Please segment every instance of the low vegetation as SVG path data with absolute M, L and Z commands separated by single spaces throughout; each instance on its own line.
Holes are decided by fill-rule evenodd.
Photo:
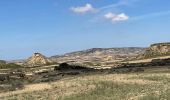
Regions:
M 163 53 L 150 51 L 146 51 L 145 54 L 142 55 L 142 59 L 155 58 L 157 57 L 170 56 L 170 52 L 167 52 Z
M 22 89 L 23 88 L 25 83 L 26 83 L 26 76 L 22 71 L 18 70 L 19 71 L 11 72 L 8 74 L 0 74 L 0 93 L 3 92 L 16 91 L 14 90 Z
M 0 69 L 12 69 L 21 68 L 22 66 L 12 63 L 8 63 L 5 61 L 1 60 L 0 63 Z
M 141 69 L 143 70 L 137 68 L 133 69 L 117 69 L 111 70 L 95 71 L 95 73 L 90 72 L 85 74 L 81 73 L 77 75 L 73 75 L 69 74 L 71 72 L 60 72 L 56 71 L 50 72 L 45 72 L 37 74 L 32 77 L 22 78 L 21 77 L 14 81 L 12 82 L 17 83 L 18 88 L 16 88 L 11 92 L 1 92 L 0 95 L 0 99 L 3 100 L 31 100 L 29 99 L 35 100 L 39 99 L 44 100 L 169 100 L 170 98 L 170 86 L 169 88 L 170 82 L 170 68 L 168 67 L 156 67 L 154 68 L 149 68 Z M 30 82 L 25 82 L 21 79 L 28 80 L 30 80 Z M 63 67 L 66 64 L 62 64 Z M 23 82 L 21 86 L 20 82 Z M 72 69 L 76 68 L 77 67 L 73 67 Z M 69 66 L 68 64 L 67 67 Z

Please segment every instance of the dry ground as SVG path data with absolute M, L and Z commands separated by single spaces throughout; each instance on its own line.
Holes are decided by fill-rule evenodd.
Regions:
M 57 81 L 37 84 L 26 85 L 24 89 L 0 94 L 0 100 L 170 100 L 170 69 L 166 68 L 157 68 L 155 69 L 149 69 L 144 72 L 140 73 L 117 74 L 102 74 L 88 75 L 84 75 L 72 77 L 65 78 Z
M 165 59 L 170 58 L 170 56 L 162 56 L 164 57 L 160 57 L 152 58 L 144 59 L 140 60 L 128 61 L 128 63 L 143 63 L 150 62 L 155 59 Z M 127 63 L 126 61 L 125 63 Z

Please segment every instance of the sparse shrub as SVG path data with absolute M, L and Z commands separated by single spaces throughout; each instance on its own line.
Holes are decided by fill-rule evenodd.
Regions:
M 48 62 L 44 65 L 46 66 L 53 65 L 57 65 L 59 63 L 55 62 Z
M 10 90 L 13 91 L 18 89 L 22 89 L 24 86 L 23 82 L 19 80 L 15 80 L 11 81 L 11 86 Z
M 0 60 L 0 64 L 6 64 L 6 61 L 2 60 Z
M 0 88 L 0 92 L 14 91 L 18 89 L 22 89 L 24 86 L 24 82 L 26 81 L 22 80 L 24 79 L 20 77 L 23 77 L 24 73 L 22 76 L 20 76 L 9 74 L 6 75 L 0 75 L 0 85 L 1 83 Z
M 132 68 L 131 72 L 144 72 L 144 69 L 142 68 Z
M 0 75 L 0 82 L 2 82 L 8 80 L 9 80 L 9 76 L 7 75 Z
M 69 75 L 79 75 L 81 73 L 79 72 L 70 72 L 65 74 Z
M 88 68 L 80 66 L 74 65 L 70 65 L 66 63 L 61 63 L 59 66 L 55 66 L 54 70 L 56 71 L 59 70 L 75 70 L 88 69 Z

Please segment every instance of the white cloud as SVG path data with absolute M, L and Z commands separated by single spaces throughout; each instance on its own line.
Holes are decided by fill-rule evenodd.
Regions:
M 116 14 L 110 12 L 106 14 L 103 16 L 107 19 L 111 20 L 112 22 L 116 22 L 125 21 L 129 19 L 129 16 L 124 13 Z
M 71 7 L 71 10 L 75 13 L 84 14 L 82 13 L 95 12 L 96 11 L 94 7 L 90 4 L 86 4 L 85 6 L 79 7 Z

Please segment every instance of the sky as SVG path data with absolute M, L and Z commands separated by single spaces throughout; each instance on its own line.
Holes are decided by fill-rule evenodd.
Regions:
M 7 60 L 24 59 L 30 56 L 35 52 L 39 52 L 49 57 L 54 55 L 58 55 L 74 51 L 82 50 L 92 48 L 101 48 L 124 47 L 147 47 L 153 43 L 166 42 L 170 42 L 170 0 L 0 0 L 0 59 Z

